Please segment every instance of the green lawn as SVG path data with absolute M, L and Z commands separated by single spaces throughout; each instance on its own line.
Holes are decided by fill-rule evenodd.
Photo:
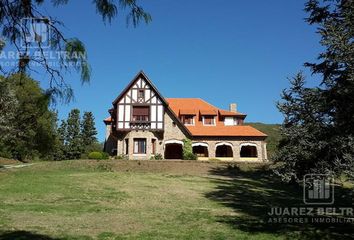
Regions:
M 351 238 L 353 225 L 338 225 L 282 224 L 267 224 L 267 213 L 272 206 L 300 206 L 302 202 L 301 188 L 279 184 L 267 169 L 244 167 L 239 168 L 231 165 L 212 163 L 147 162 L 81 161 L 41 162 L 31 166 L 19 169 L 0 170 L 0 240 L 19 239 L 23 240 L 34 239 L 202 239 L 337 239 Z

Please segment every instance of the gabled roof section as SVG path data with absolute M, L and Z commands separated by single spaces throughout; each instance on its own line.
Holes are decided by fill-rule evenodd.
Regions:
M 222 116 L 238 116 L 242 118 L 242 117 L 245 118 L 246 116 L 246 114 L 241 114 L 243 113 L 229 111 L 225 110 L 219 109 L 219 114 Z
M 165 106 L 168 105 L 166 101 L 151 81 L 143 71 L 141 70 L 131 81 L 127 86 L 120 94 L 112 103 L 114 105 L 121 100 L 122 97 L 124 97 L 125 93 L 133 86 L 138 79 L 143 78 L 145 81 L 161 100 L 162 102 Z
M 131 81 L 126 87 L 120 94 L 112 103 L 114 106 L 124 97 L 126 93 L 135 83 L 137 81 L 142 77 L 145 81 L 156 94 L 157 96 L 161 101 L 165 107 L 165 111 L 168 111 L 173 119 L 178 125 L 184 131 L 187 136 L 191 136 L 192 135 L 190 131 L 181 123 L 178 117 L 178 113 L 176 113 L 169 107 L 168 103 L 165 99 L 152 82 L 142 70 L 141 70 Z M 105 123 L 107 122 L 106 120 Z
M 194 109 L 180 109 L 179 114 L 180 115 L 194 115 L 192 116 L 196 115 L 196 110 Z
M 247 115 L 237 112 L 232 112 L 220 109 L 199 98 L 167 98 L 169 106 L 176 115 L 183 109 L 187 109 L 193 106 L 194 110 L 197 114 L 195 124 L 191 125 L 185 126 L 189 131 L 193 137 L 259 137 L 263 138 L 267 137 L 267 135 L 256 129 L 251 126 L 241 125 L 225 126 L 223 121 L 220 121 L 219 117 L 215 117 L 215 126 L 205 126 L 200 120 L 201 116 L 212 115 L 216 116 L 218 112 L 222 116 L 235 116 L 239 118 L 244 119 Z
M 217 115 L 217 111 L 214 109 L 200 109 L 199 112 L 200 110 L 200 115 L 205 116 L 215 116 Z

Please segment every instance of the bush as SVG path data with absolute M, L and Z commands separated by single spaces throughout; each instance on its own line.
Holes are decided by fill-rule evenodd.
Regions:
M 121 154 L 116 156 L 113 158 L 120 160 L 128 160 L 128 156 L 124 154 Z
M 99 159 L 97 160 L 103 159 L 103 155 L 102 152 L 91 152 L 90 154 L 89 152 L 88 158 L 91 159 Z
M 106 152 L 102 152 L 102 159 L 109 159 L 109 154 Z
M 183 142 L 184 143 L 183 148 L 183 159 L 186 160 L 197 160 L 197 156 L 193 153 L 192 146 L 192 141 L 189 139 L 184 139 Z
M 163 158 L 164 157 L 160 154 L 156 154 L 153 156 L 151 156 L 150 160 L 162 160 Z
M 184 153 L 183 159 L 186 160 L 197 160 L 197 156 L 194 154 L 190 152 L 189 152 L 185 154 Z

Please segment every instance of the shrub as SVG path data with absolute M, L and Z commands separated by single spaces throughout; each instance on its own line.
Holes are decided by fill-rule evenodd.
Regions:
M 183 159 L 186 160 L 197 160 L 197 156 L 194 154 L 190 152 L 189 152 L 185 154 L 184 153 Z
M 116 156 L 113 158 L 120 160 L 128 160 L 128 156 L 124 154 L 121 154 Z
M 153 156 L 151 156 L 150 160 L 162 160 L 163 158 L 164 157 L 160 154 L 156 154 Z
M 109 154 L 106 152 L 102 152 L 102 159 L 109 159 Z
M 103 155 L 102 152 L 91 152 L 90 154 L 89 152 L 88 158 L 91 159 L 103 159 Z
M 193 153 L 192 145 L 192 141 L 189 139 L 184 139 L 183 142 L 184 143 L 183 148 L 183 159 L 186 160 L 197 160 L 197 156 Z

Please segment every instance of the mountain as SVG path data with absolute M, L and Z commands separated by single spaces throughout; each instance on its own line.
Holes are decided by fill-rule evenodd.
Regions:
M 266 140 L 267 143 L 268 159 L 271 159 L 275 152 L 278 144 L 281 138 L 280 129 L 281 125 L 279 124 L 268 124 L 256 122 L 255 123 L 249 122 L 247 123 L 245 123 L 245 125 L 249 125 L 263 132 L 268 135 L 267 139 Z

